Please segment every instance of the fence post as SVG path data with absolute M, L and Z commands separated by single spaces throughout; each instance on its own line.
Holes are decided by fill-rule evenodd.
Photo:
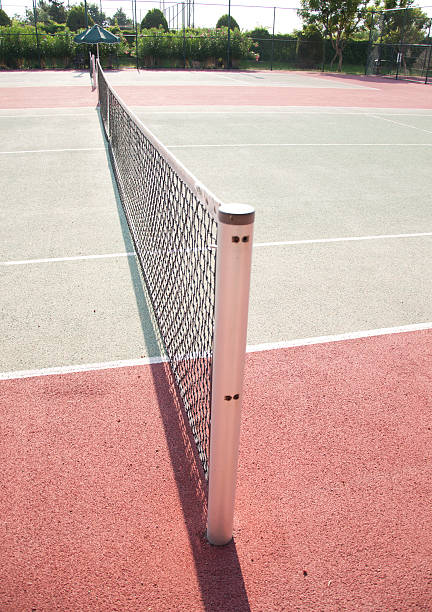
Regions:
M 231 30 L 231 0 L 228 0 L 228 28 L 227 49 L 227 68 L 228 70 L 231 66 L 230 50 L 231 40 L 230 34 Z
M 399 66 L 401 65 L 403 56 L 403 50 L 405 31 L 407 19 L 407 15 L 408 7 L 406 7 L 404 11 L 403 26 L 402 25 L 401 37 L 399 45 L 399 51 L 397 55 L 396 68 L 396 80 L 398 79 L 399 75 Z
M 431 46 L 426 52 L 424 61 L 422 69 L 422 73 L 426 72 L 425 73 L 425 84 L 427 84 L 427 79 L 428 69 L 425 70 L 426 65 L 428 56 L 429 54 L 429 60 L 430 58 L 430 51 L 432 48 L 432 43 Z M 427 39 L 430 40 L 431 29 L 432 25 L 432 18 L 429 23 L 429 27 L 428 32 Z
M 326 49 L 326 41 L 325 34 L 323 38 L 322 51 L 322 66 L 321 71 L 323 72 L 325 71 L 325 67 Z
M 139 70 L 139 66 L 138 47 L 138 35 L 137 14 L 137 0 L 135 0 L 134 8 L 135 24 L 135 36 L 136 56 L 136 65 L 137 71 Z
M 37 13 L 36 0 L 33 0 L 33 7 L 35 26 L 35 30 L 37 46 L 38 60 L 39 68 L 41 68 L 41 56 L 39 38 L 37 24 Z
M 254 209 L 250 206 L 238 204 L 221 205 L 218 212 L 218 229 L 216 271 L 216 292 L 211 411 L 210 435 L 208 513 L 207 522 L 207 537 L 210 543 L 216 545 L 225 545 L 232 539 L 240 430 L 241 408 L 243 392 L 243 380 L 247 333 L 247 325 L 254 216 Z
M 273 21 L 272 36 L 271 55 L 271 70 L 273 70 L 274 52 L 274 47 L 275 27 L 275 23 L 276 11 L 276 7 L 273 7 Z
M 370 30 L 369 35 L 368 48 L 365 67 L 365 77 L 368 73 L 368 67 L 369 67 L 372 50 L 372 41 L 374 22 L 374 12 L 372 9 L 371 16 Z
M 185 70 L 186 66 L 186 39 L 185 18 L 185 4 L 183 1 L 182 6 L 182 11 L 183 31 L 183 67 Z
M 432 51 L 432 43 L 429 48 L 429 57 L 427 66 L 426 70 L 425 79 L 425 84 L 429 83 L 428 82 L 428 79 L 429 71 L 431 67 Z

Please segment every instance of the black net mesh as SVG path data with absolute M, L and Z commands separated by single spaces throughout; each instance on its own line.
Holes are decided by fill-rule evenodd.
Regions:
M 209 427 L 211 388 L 211 371 L 214 315 L 217 221 L 199 196 L 193 181 L 188 181 L 183 168 L 177 169 L 180 164 L 172 163 L 172 157 L 124 105 L 108 84 L 99 66 L 98 76 L 100 112 L 108 141 L 120 196 L 157 324 L 197 446 L 199 455 L 206 475 L 208 470 Z

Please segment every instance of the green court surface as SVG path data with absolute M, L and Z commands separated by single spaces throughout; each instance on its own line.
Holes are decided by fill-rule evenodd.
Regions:
M 257 209 L 248 343 L 252 345 L 421 323 L 431 320 L 431 243 L 432 221 L 430 171 L 432 147 L 432 111 L 411 109 L 325 108 L 316 107 L 134 107 L 135 112 L 163 143 L 210 189 L 224 201 L 248 203 Z M 0 370 L 9 371 L 140 358 L 159 354 L 143 296 L 141 283 L 110 165 L 97 108 L 55 108 L 51 109 L 4 109 L 0 111 L 0 162 L 2 173 L 1 273 L 7 290 L 3 299 L 2 335 L 5 340 Z M 144 82 L 158 86 L 180 83 L 195 86 L 206 84 L 258 83 L 271 88 L 274 84 L 360 88 L 354 83 L 321 80 L 304 74 L 142 73 L 130 71 L 109 74 L 114 85 Z M 50 73 L 0 75 L 4 85 L 82 85 L 86 73 Z

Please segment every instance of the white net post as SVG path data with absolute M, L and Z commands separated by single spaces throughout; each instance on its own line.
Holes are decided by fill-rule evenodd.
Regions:
M 209 486 L 207 528 L 207 537 L 210 543 L 216 545 L 225 545 L 232 539 L 237 471 L 244 369 L 246 346 L 254 215 L 254 209 L 249 206 L 237 204 L 223 205 L 218 210 L 218 233 L 216 277 L 215 329 L 214 334 L 211 414 L 210 433 Z

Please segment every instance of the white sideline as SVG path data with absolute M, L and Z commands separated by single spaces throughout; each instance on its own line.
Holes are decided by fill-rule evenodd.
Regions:
M 254 345 L 247 345 L 246 353 L 251 353 L 328 343 L 402 333 L 421 331 L 432 329 L 432 322 L 413 324 L 401 326 L 351 332 L 341 334 L 304 338 L 287 341 Z M 38 369 L 4 372 L 0 372 L 0 380 L 9 380 L 54 375 L 58 375 L 126 367 L 142 366 L 167 362 L 167 357 L 158 356 L 153 357 L 106 362 L 53 367 Z
M 309 147 L 431 147 L 432 143 L 301 143 L 295 142 L 297 143 L 238 143 L 202 144 L 168 145 L 167 146 L 168 149 L 182 149 L 205 148 L 231 148 L 254 147 Z

